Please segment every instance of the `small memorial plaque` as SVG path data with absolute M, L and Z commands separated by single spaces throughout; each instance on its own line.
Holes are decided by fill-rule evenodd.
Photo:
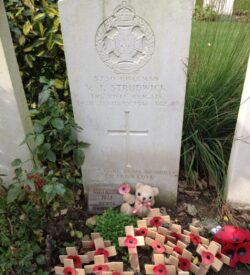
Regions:
M 89 185 L 88 190 L 88 211 L 91 213 L 101 213 L 108 208 L 113 208 L 118 206 L 122 204 L 123 200 L 122 196 L 118 192 L 118 186 L 113 184 L 92 184 L 94 185 Z

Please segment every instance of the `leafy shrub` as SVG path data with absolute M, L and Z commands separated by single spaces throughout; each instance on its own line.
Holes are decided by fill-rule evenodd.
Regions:
M 7 191 L 0 183 L 0 228 L 1 226 L 0 235 L 0 274 L 4 274 L 8 275 L 13 274 L 18 274 L 22 275 L 27 274 L 35 274 L 44 275 L 48 273 L 41 271 L 44 269 L 45 259 L 43 254 L 44 242 L 44 237 L 43 233 L 46 225 L 45 216 L 45 212 L 43 208 L 37 208 L 32 202 L 27 200 L 25 202 L 11 202 L 15 193 L 13 189 L 7 193 Z
M 97 216 L 96 221 L 96 226 L 94 227 L 94 231 L 100 233 L 103 237 L 106 240 L 110 240 L 118 249 L 118 237 L 125 236 L 125 226 L 129 225 L 133 225 L 135 227 L 137 223 L 137 219 L 134 217 L 130 217 L 112 209 L 108 209 L 101 215 Z

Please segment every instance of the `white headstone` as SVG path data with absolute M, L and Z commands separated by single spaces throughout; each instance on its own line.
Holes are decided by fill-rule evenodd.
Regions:
M 234 0 L 203 0 L 203 5 L 204 7 L 211 6 L 214 10 L 216 12 L 219 14 L 226 15 L 232 15 L 234 6 Z
M 29 113 L 22 84 L 12 41 L 8 23 L 3 3 L 3 1 L 0 1 L 0 175 L 2 174 L 6 175 L 3 179 L 6 184 L 11 183 L 11 179 L 13 178 L 13 167 L 11 167 L 11 162 L 18 157 L 24 161 L 32 159 L 27 145 L 19 146 L 25 137 L 25 133 L 32 132 L 32 124 L 29 117 Z M 31 167 L 31 162 L 27 162 L 26 168 Z
M 160 188 L 159 202 L 171 205 L 176 202 L 182 130 L 183 114 L 186 83 L 186 67 L 188 58 L 192 18 L 193 0 L 133 0 L 127 1 L 107 0 L 60 0 L 59 7 L 74 112 L 77 123 L 84 128 L 80 138 L 91 144 L 86 153 L 86 159 L 83 169 L 85 184 L 106 183 L 120 184 L 125 181 L 134 184 L 138 182 L 148 183 Z
M 250 58 L 249 61 L 244 88 L 241 101 L 238 117 L 234 139 L 229 163 L 227 184 L 226 193 L 227 201 L 231 204 L 236 207 L 246 207 L 250 208 Z

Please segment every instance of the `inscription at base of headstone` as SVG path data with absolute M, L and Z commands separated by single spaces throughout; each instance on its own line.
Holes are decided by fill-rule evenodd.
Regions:
M 105 209 L 109 208 L 113 208 L 118 206 L 122 204 L 123 200 L 122 195 L 118 193 L 117 186 L 118 185 L 110 184 L 90 184 L 88 188 L 88 209 L 89 213 L 102 213 Z

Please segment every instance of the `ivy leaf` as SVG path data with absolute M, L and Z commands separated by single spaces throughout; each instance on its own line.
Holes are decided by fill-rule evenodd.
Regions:
M 39 134 L 43 131 L 43 127 L 44 128 L 42 124 L 38 122 L 35 122 L 34 125 L 34 129 L 35 133 Z
M 64 128 L 64 124 L 63 120 L 59 118 L 54 118 L 56 119 L 52 119 L 51 123 L 53 127 L 59 130 L 62 130 Z
M 82 165 L 84 161 L 85 157 L 84 152 L 82 150 L 78 149 L 74 149 L 73 152 L 73 158 L 74 162 L 79 169 Z
M 13 202 L 17 199 L 21 192 L 21 185 L 19 184 L 14 185 L 12 188 L 9 189 L 7 196 L 7 202 L 8 204 Z
M 40 93 L 39 94 L 38 103 L 39 101 L 39 106 L 46 102 L 49 98 L 50 96 L 50 92 L 51 91 L 48 90 L 44 91 Z
M 34 141 L 36 145 L 37 146 L 41 145 L 44 141 L 45 138 L 43 134 L 38 134 L 37 136 L 36 134 Z
M 49 150 L 46 155 L 46 159 L 47 159 L 52 162 L 55 162 L 56 160 L 56 154 L 51 150 Z
M 22 161 L 20 159 L 17 159 L 13 160 L 11 164 L 13 167 L 17 167 L 21 165 Z

